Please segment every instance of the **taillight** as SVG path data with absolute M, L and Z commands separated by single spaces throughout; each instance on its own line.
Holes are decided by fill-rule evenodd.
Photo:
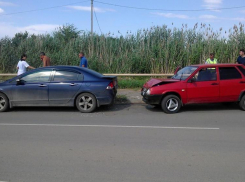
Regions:
M 110 82 L 108 86 L 107 85 L 106 89 L 113 89 L 114 87 L 113 82 Z

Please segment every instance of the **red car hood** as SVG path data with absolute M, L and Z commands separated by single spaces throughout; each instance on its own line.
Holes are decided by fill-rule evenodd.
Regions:
M 161 84 L 161 85 L 164 84 L 178 82 L 181 80 L 169 79 L 163 79 L 153 78 L 151 79 L 144 84 L 144 87 L 147 88 L 153 87 L 154 85 Z

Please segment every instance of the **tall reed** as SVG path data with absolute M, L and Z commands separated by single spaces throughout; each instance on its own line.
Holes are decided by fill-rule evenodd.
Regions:
M 15 72 L 17 63 L 22 53 L 27 53 L 29 64 L 35 67 L 41 67 L 42 64 L 39 58 L 39 53 L 44 52 L 50 57 L 53 65 L 79 65 L 78 52 L 83 51 L 88 60 L 88 67 L 102 73 L 171 73 L 179 65 L 184 66 L 194 64 L 202 64 L 209 57 L 209 53 L 214 52 L 217 58 L 220 63 L 235 63 L 240 48 L 245 48 L 245 37 L 244 24 L 234 25 L 229 31 L 225 31 L 221 27 L 218 31 L 214 31 L 210 25 L 197 23 L 193 28 L 190 28 L 184 23 L 181 28 L 169 28 L 165 25 L 161 26 L 154 26 L 147 29 L 139 30 L 135 33 L 128 32 L 125 36 L 121 36 L 117 37 L 110 33 L 101 35 L 95 34 L 91 40 L 91 33 L 78 31 L 74 25 L 66 25 L 60 27 L 51 34 L 37 35 L 32 35 L 27 32 L 16 34 L 14 38 L 5 37 L 0 40 L 0 72 Z

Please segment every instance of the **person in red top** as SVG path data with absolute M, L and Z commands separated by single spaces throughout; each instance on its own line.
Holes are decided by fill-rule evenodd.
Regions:
M 43 62 L 43 67 L 51 66 L 50 59 L 50 58 L 46 56 L 44 52 L 41 52 L 40 54 L 40 58 Z

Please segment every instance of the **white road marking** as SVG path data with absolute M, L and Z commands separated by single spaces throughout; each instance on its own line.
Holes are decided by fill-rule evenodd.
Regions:
M 178 127 L 160 126 L 139 126 L 115 125 L 73 125 L 55 124 L 14 124 L 4 123 L 0 123 L 0 126 L 49 126 L 66 127 L 95 127 L 112 128 L 140 128 L 157 129 L 185 129 L 202 130 L 218 130 L 221 128 L 216 128 L 198 127 Z

